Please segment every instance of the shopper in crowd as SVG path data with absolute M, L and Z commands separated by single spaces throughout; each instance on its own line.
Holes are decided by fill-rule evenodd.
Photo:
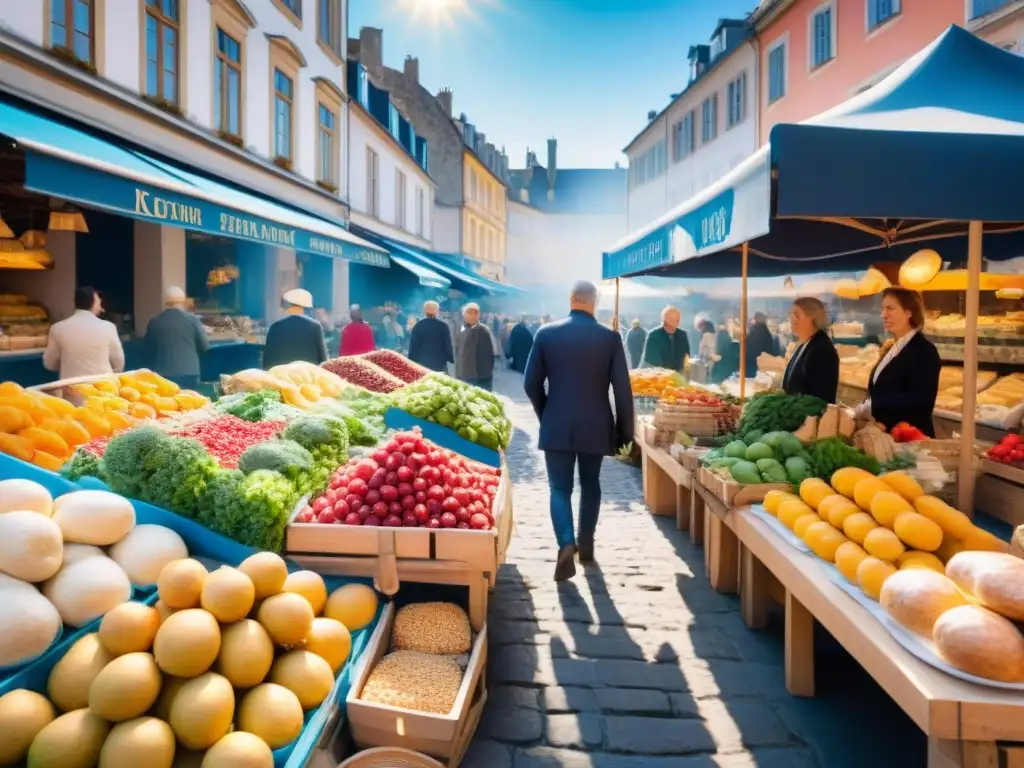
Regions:
M 935 435 L 932 415 L 936 402 L 941 362 L 936 348 L 922 333 L 925 317 L 924 304 L 920 292 L 890 286 L 882 292 L 881 316 L 885 329 L 893 338 L 882 347 L 880 360 L 871 372 L 868 389 L 869 399 L 857 407 L 857 415 L 863 418 L 869 416 L 888 429 L 903 421 L 919 429 L 931 438 Z
M 616 449 L 633 441 L 634 418 L 632 395 L 623 344 L 618 334 L 598 323 L 595 317 L 598 294 L 596 286 L 588 281 L 577 281 L 571 291 L 569 317 L 546 325 L 536 334 L 524 377 L 524 388 L 540 421 L 539 448 L 544 451 L 550 491 L 550 512 L 559 551 L 554 577 L 558 581 L 570 578 L 576 573 L 574 558 L 578 550 L 581 563 L 593 562 L 595 535 L 601 499 L 600 472 L 603 456 L 616 454 Z M 574 532 L 572 498 L 577 464 L 581 488 L 578 535 Z M 608 388 L 613 391 L 615 409 L 613 414 Z
M 727 321 L 718 326 L 716 338 L 716 361 L 712 371 L 712 381 L 719 384 L 738 370 L 738 345 L 734 340 Z
M 527 360 L 534 342 L 534 338 L 527 326 L 525 314 L 511 330 L 506 347 L 506 356 L 510 362 L 510 368 L 520 373 L 525 372 Z
M 674 371 L 683 371 L 690 353 L 689 342 L 686 333 L 679 328 L 681 317 L 680 310 L 673 306 L 667 306 L 662 311 L 661 316 L 662 326 L 648 333 L 642 358 L 643 366 L 664 368 Z
M 625 342 L 629 355 L 629 364 L 631 369 L 638 368 L 641 364 L 643 357 L 643 353 L 647 338 L 647 331 L 642 326 L 640 319 L 635 319 L 631 322 L 631 326 L 625 337 Z
M 125 359 L 123 349 L 115 324 L 100 319 L 103 309 L 101 297 L 92 287 L 84 286 L 76 289 L 74 296 L 75 311 L 71 316 L 51 326 L 47 345 L 42 362 L 46 369 L 59 372 L 60 379 L 107 374 L 124 371 Z
M 263 353 L 263 368 L 269 369 L 275 366 L 297 361 L 305 361 L 318 365 L 327 359 L 327 348 L 323 329 L 320 323 L 304 313 L 313 308 L 313 299 L 311 293 L 304 289 L 297 288 L 288 291 L 282 296 L 286 309 L 286 315 L 272 324 L 268 330 Z
M 495 355 L 494 342 L 489 328 L 480 322 L 480 310 L 478 304 L 470 303 L 463 308 L 464 324 L 457 333 L 455 343 L 456 374 L 458 378 L 487 390 L 492 390 Z
M 746 352 L 746 377 L 752 377 L 758 372 L 757 359 L 761 354 L 775 355 L 776 350 L 775 341 L 767 324 L 767 316 L 761 312 L 755 312 L 753 321 L 747 331 Z
M 454 362 L 454 358 L 451 332 L 448 324 L 438 318 L 439 306 L 437 301 L 426 301 L 423 307 L 424 317 L 411 328 L 409 344 L 409 359 L 434 371 L 446 373 L 448 369 L 448 364 Z
M 201 358 L 209 348 L 208 335 L 199 318 L 187 310 L 186 294 L 180 287 L 172 286 L 166 291 L 165 300 L 166 308 L 149 322 L 144 339 L 148 363 L 155 372 L 176 383 L 184 389 L 196 390 L 199 384 Z
M 786 393 L 813 395 L 829 403 L 835 403 L 839 378 L 839 357 L 834 345 L 826 330 L 828 323 L 828 315 L 825 305 L 815 297 L 799 297 L 793 303 L 790 314 L 790 324 L 797 346 L 788 363 L 783 376 L 782 387 Z
M 374 333 L 372 328 L 364 319 L 359 304 L 353 304 L 350 308 L 350 322 L 342 329 L 339 352 L 340 356 L 363 354 L 375 350 Z

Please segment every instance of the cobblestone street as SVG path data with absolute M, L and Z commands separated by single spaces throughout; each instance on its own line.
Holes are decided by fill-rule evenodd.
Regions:
M 463 765 L 467 768 L 540 768 L 550 766 L 613 768 L 812 768 L 875 768 L 924 766 L 926 744 L 921 732 L 823 631 L 817 642 L 818 695 L 812 699 L 794 699 L 784 688 L 781 620 L 776 616 L 767 630 L 753 633 L 742 624 L 738 599 L 712 591 L 703 573 L 703 550 L 690 544 L 688 536 L 675 530 L 674 520 L 652 517 L 643 509 L 640 471 L 607 458 L 602 473 L 603 501 L 596 546 L 597 565 L 580 571 L 572 581 L 558 586 L 551 580 L 557 551 L 548 516 L 547 484 L 542 454 L 536 449 L 537 421 L 522 391 L 519 374 L 500 371 L 495 389 L 514 400 L 511 416 L 517 428 L 508 456 L 515 492 L 516 525 L 513 540 L 489 607 L 490 696 L 480 728 Z

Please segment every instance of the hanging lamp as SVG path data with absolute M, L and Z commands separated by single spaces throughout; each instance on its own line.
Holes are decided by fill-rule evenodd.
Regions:
M 13 238 L 14 234 L 13 232 L 1 216 L 0 217 L 0 238 L 6 239 L 7 238 Z
M 899 282 L 902 287 L 918 290 L 932 281 L 941 270 L 942 266 L 942 258 L 934 249 L 923 249 L 913 253 L 899 268 Z
M 65 231 L 85 233 L 89 232 L 84 216 L 81 211 L 71 205 L 65 204 L 59 208 L 50 211 L 48 227 L 49 231 Z
M 46 235 L 44 231 L 31 229 L 26 231 L 18 238 L 27 249 L 32 250 L 45 248 L 46 244 Z

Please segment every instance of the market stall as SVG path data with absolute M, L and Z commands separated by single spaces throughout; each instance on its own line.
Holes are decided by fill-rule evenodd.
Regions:
M 61 382 L 35 391 L 0 383 L 0 526 L 5 529 L 0 555 L 0 643 L 0 720 L 32 711 L 15 746 L 39 755 L 67 749 L 70 740 L 97 753 L 130 748 L 152 750 L 154 766 L 183 751 L 224 757 L 259 752 L 259 765 L 297 766 L 345 757 L 348 732 L 357 748 L 402 747 L 430 753 L 455 768 L 469 742 L 486 699 L 486 602 L 512 530 L 512 490 L 501 453 L 511 432 L 500 402 L 480 390 L 426 372 L 393 352 L 379 352 L 317 366 L 295 363 L 226 377 L 227 395 L 215 404 L 145 370 Z M 53 681 L 81 661 L 92 671 L 75 689 L 79 698 L 59 698 L 64 686 Z M 125 626 L 150 627 L 131 649 L 103 651 L 107 623 L 112 637 L 136 637 Z M 481 464 L 444 447 L 446 441 L 494 452 L 497 466 Z M 400 409 L 431 430 L 387 428 L 384 413 Z M 189 686 L 204 689 L 203 706 L 189 704 Z M 180 690 L 161 685 L 161 674 L 185 679 Z M 74 704 L 84 695 L 94 718 Z M 29 543 L 39 557 L 23 557 Z

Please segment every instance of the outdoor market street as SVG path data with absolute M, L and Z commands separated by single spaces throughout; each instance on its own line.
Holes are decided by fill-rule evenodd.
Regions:
M 926 748 L 924 736 L 853 660 L 822 631 L 817 641 L 817 696 L 811 700 L 791 697 L 784 688 L 782 622 L 777 615 L 767 630 L 752 633 L 741 621 L 738 598 L 715 594 L 704 577 L 703 552 L 667 518 L 653 518 L 642 506 L 641 471 L 607 458 L 602 473 L 603 501 L 596 545 L 597 563 L 559 588 L 552 580 L 556 548 L 548 516 L 548 496 L 543 456 L 536 448 L 538 422 L 521 388 L 521 375 L 499 370 L 495 380 L 496 390 L 514 401 L 509 415 L 517 428 L 507 456 L 515 489 L 516 525 L 506 564 L 501 571 L 489 607 L 489 702 L 463 768 L 539 768 L 549 766 L 613 768 L 746 768 L 880 768 L 924 765 Z

